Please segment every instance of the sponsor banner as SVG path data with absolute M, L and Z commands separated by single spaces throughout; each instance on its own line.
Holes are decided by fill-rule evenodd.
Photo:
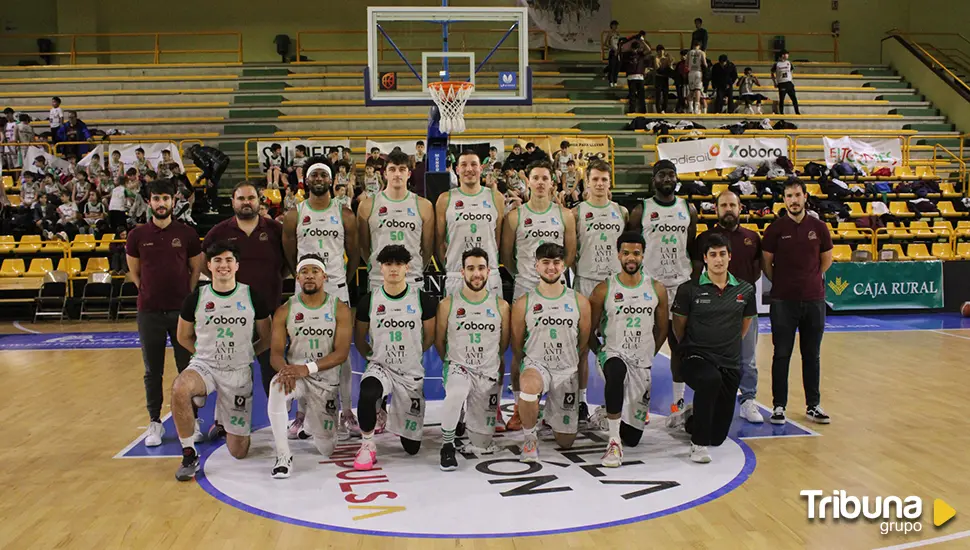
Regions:
M 834 263 L 826 273 L 826 301 L 833 310 L 927 309 L 943 307 L 943 278 L 942 261 L 921 261 L 917 262 L 874 262 L 858 263 L 854 262 Z
M 533 143 L 548 154 L 551 162 L 554 153 L 560 150 L 560 146 L 563 141 L 569 141 L 568 151 L 577 161 L 577 169 L 585 172 L 585 163 L 594 158 L 598 158 L 611 163 L 609 137 L 602 136 L 560 135 L 562 136 L 538 136 L 531 138 L 519 138 L 507 141 L 507 145 L 511 146 L 517 143 L 524 149 L 527 143 Z
M 41 171 L 33 165 L 36 158 L 41 156 L 45 158 L 48 166 L 53 166 L 59 173 L 67 173 L 70 166 L 69 162 L 60 157 L 53 155 L 43 148 L 35 146 L 29 146 L 23 163 L 24 170 L 37 173 Z
M 137 332 L 100 332 L 98 333 L 62 333 L 40 334 L 13 334 L 0 336 L 0 350 L 64 350 L 89 349 L 134 348 L 140 348 L 140 340 Z
M 903 160 L 901 139 L 860 140 L 849 137 L 835 138 L 822 137 L 826 164 L 829 168 L 840 162 L 847 162 L 857 167 L 865 168 L 869 173 L 877 167 L 892 167 L 901 166 Z
M 737 14 L 746 15 L 750 14 L 754 15 L 760 13 L 761 0 L 711 0 L 711 8 L 713 13 L 720 14 Z
M 669 160 L 675 164 L 678 174 L 717 169 L 717 159 L 720 155 L 720 139 L 701 139 L 689 141 L 662 143 L 657 145 L 658 157 L 662 160 Z
M 173 160 L 181 167 L 184 173 L 185 167 L 181 158 L 178 146 L 171 142 L 156 142 L 152 143 L 109 143 L 96 146 L 78 162 L 78 166 L 83 167 L 90 165 L 95 154 L 100 155 L 102 166 L 107 166 L 110 156 L 116 151 L 120 152 L 122 162 L 126 169 L 132 167 L 136 159 L 136 150 L 140 148 L 144 150 L 145 157 L 156 171 L 158 164 L 162 159 L 162 151 L 166 150 L 170 152 Z
M 335 148 L 342 154 L 342 150 L 350 148 L 350 140 L 290 140 L 288 141 L 257 141 L 257 158 L 258 162 L 261 167 L 265 165 L 270 154 L 271 148 L 274 144 L 279 144 L 282 148 L 282 154 L 284 161 L 284 166 L 288 166 L 295 155 L 296 146 L 301 145 L 305 146 L 307 150 L 306 157 L 321 156 L 326 156 L 331 150 Z
M 788 156 L 787 140 L 775 138 L 710 138 L 697 140 L 657 144 L 659 158 L 672 161 L 677 167 L 678 173 L 689 173 L 724 168 L 732 168 L 740 166 L 757 166 L 766 161 L 774 161 L 778 156 Z
M 600 52 L 602 35 L 602 31 L 609 29 L 609 24 L 612 18 L 612 0 L 598 0 L 594 2 L 577 2 L 557 1 L 537 2 L 533 0 L 519 0 L 520 5 L 529 8 L 529 24 L 546 32 L 549 47 L 569 51 Z M 529 49 L 543 48 L 544 44 L 541 35 L 533 33 L 529 37 Z

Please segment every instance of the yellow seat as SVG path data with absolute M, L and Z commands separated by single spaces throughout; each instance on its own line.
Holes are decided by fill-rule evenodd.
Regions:
M 712 195 L 716 197 L 725 191 L 729 189 L 729 184 L 717 183 L 712 185 Z
M 895 251 L 897 256 L 896 260 L 901 261 L 907 261 L 911 259 L 904 253 L 902 247 L 898 244 L 886 244 L 881 247 L 880 252 L 880 260 L 883 260 L 882 253 L 885 251 Z
M 19 277 L 23 275 L 26 270 L 24 260 L 19 258 L 14 258 L 12 259 L 5 259 L 0 267 L 0 277 Z
M 863 217 L 867 215 L 863 209 L 861 203 L 854 201 L 850 201 L 845 203 L 849 206 L 850 213 L 850 217 L 854 218 Z
M 954 256 L 953 251 L 949 243 L 933 243 L 931 251 L 932 255 L 935 259 L 946 260 L 952 260 Z
M 12 189 L 15 185 L 14 178 L 13 180 L 12 176 L 7 175 L 2 177 L 2 185 L 4 190 L 8 189 Z
M 898 217 L 903 217 L 908 218 L 916 216 L 914 213 L 910 212 L 906 203 L 902 201 L 894 201 L 890 202 L 889 209 L 892 214 Z
M 41 251 L 45 253 L 60 253 L 64 250 L 70 248 L 70 243 L 65 241 L 57 240 L 51 241 L 46 241 Z
M 939 201 L 937 205 L 938 210 L 943 217 L 962 217 L 963 213 L 956 211 L 951 201 Z
M 25 274 L 25 276 L 44 276 L 47 272 L 53 271 L 53 264 L 51 259 L 47 258 L 33 258 L 30 263 L 29 268 Z
M 93 273 L 106 272 L 110 271 L 110 266 L 108 258 L 104 257 L 92 257 L 87 260 L 84 270 L 80 272 L 80 275 L 85 276 L 89 275 Z
M 959 221 L 957 224 L 956 230 L 958 238 L 970 238 L 970 221 Z M 940 223 L 945 223 L 949 224 L 951 222 L 937 222 Z
M 740 226 L 760 234 L 761 230 L 758 224 L 752 223 L 744 223 Z
M 681 181 L 693 181 L 699 178 L 699 173 L 695 172 L 690 172 L 688 173 L 678 174 L 678 179 Z
M 32 254 L 41 249 L 42 245 L 41 237 L 38 235 L 23 235 L 14 251 L 16 254 Z
M 815 183 L 806 183 L 806 189 L 809 195 L 818 198 L 827 196 L 823 193 L 822 193 L 820 185 Z
M 10 201 L 11 206 L 15 206 L 13 207 L 20 206 L 22 203 L 22 199 L 20 195 L 19 194 L 16 194 L 8 196 L 8 200 Z
M 94 250 L 96 246 L 96 240 L 94 234 L 79 234 L 74 237 L 71 247 L 72 252 L 90 252 Z
M 785 208 L 785 206 L 783 202 L 775 202 L 772 207 L 773 212 L 775 216 L 779 216 L 779 211 L 784 208 Z
M 953 183 L 949 182 L 941 182 L 940 187 L 941 191 L 944 197 L 953 198 L 957 198 L 961 195 L 955 191 Z
M 704 223 L 697 223 L 696 226 L 696 234 L 699 235 L 707 231 L 708 229 L 708 225 Z
M 856 250 L 868 252 L 871 258 L 874 260 L 876 259 L 876 255 L 872 245 L 870 244 L 861 244 L 856 247 Z
M 850 246 L 846 244 L 838 244 L 833 246 L 833 261 L 840 262 L 851 261 L 852 250 Z
M 932 166 L 919 166 L 915 168 L 915 176 L 919 178 L 932 179 L 936 179 L 937 177 L 935 170 Z
M 712 170 L 708 170 L 700 173 L 698 179 L 711 181 L 712 180 L 720 180 L 721 176 L 717 169 Z
M 109 252 L 110 248 L 111 241 L 115 239 L 115 233 L 104 233 L 95 250 L 98 252 Z
M 272 204 L 280 204 L 281 200 L 281 195 L 279 189 L 266 189 L 264 192 L 264 196 L 266 200 Z
M 899 166 L 894 169 L 894 176 L 901 177 L 913 177 L 913 170 L 909 167 L 903 166 Z
M 970 242 L 961 242 L 957 244 L 957 256 L 961 259 L 970 260 Z
M 934 223 L 932 230 L 934 237 L 942 237 L 949 238 L 954 232 L 953 223 L 947 220 L 939 220 Z
M 929 228 L 927 222 L 921 221 L 914 221 L 909 224 L 910 233 L 917 238 L 934 238 L 937 234 Z
M 927 251 L 926 244 L 919 243 L 914 244 L 907 245 L 906 252 L 907 256 L 913 260 L 918 261 L 934 260 L 936 258 Z
M 58 262 L 57 267 L 57 271 L 62 271 L 67 273 L 69 277 L 75 277 L 81 270 L 81 263 L 79 258 L 75 257 L 69 258 L 61 258 Z
M 16 246 L 16 241 L 12 235 L 0 235 L 0 254 L 6 254 L 11 252 Z
M 844 239 L 857 240 L 865 239 L 868 237 L 859 230 L 855 224 L 850 222 L 840 222 L 838 225 L 838 231 Z
M 910 239 L 914 237 L 905 227 L 900 224 L 892 223 L 887 224 L 887 229 L 889 237 L 893 239 Z

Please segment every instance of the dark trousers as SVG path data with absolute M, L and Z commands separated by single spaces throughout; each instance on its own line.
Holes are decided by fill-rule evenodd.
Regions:
M 166 338 L 170 339 L 173 347 L 177 371 L 181 373 L 188 365 L 191 358 L 190 352 L 180 345 L 177 340 L 178 310 L 171 311 L 140 311 L 137 316 L 137 325 L 145 369 L 144 376 L 147 410 L 152 421 L 159 421 L 163 402 L 163 378 L 165 358 Z
M 628 79 L 629 96 L 628 113 L 646 113 L 645 92 L 645 84 L 644 80 Z
M 819 380 L 820 376 L 820 348 L 823 335 L 826 315 L 824 300 L 811 301 L 773 300 L 770 307 L 770 317 L 774 350 L 772 362 L 772 382 L 773 406 L 787 407 L 789 369 L 790 361 L 794 346 L 796 328 L 800 336 L 800 351 L 802 358 L 802 375 L 807 408 L 820 404 Z
M 704 446 L 718 446 L 726 439 L 733 420 L 737 393 L 741 378 L 741 368 L 724 368 L 698 355 L 687 353 L 682 358 L 681 372 L 685 381 L 694 391 L 693 414 L 689 419 L 687 430 L 691 435 L 692 444 Z
M 617 83 L 620 70 L 620 59 L 617 50 L 610 50 L 608 60 L 607 71 L 608 81 L 613 84 Z
M 725 105 L 727 105 L 728 113 L 734 113 L 734 105 L 733 90 L 730 86 L 726 88 L 719 88 L 715 90 L 715 94 L 714 113 L 721 113 Z
M 791 82 L 778 83 L 779 99 L 779 106 L 778 104 L 779 114 L 784 114 L 784 106 L 785 96 L 788 95 L 792 102 L 794 108 L 795 114 L 800 114 L 794 84 Z
M 655 90 L 655 104 L 657 112 L 666 112 L 668 107 L 668 100 L 669 78 L 661 76 L 655 76 L 654 82 Z

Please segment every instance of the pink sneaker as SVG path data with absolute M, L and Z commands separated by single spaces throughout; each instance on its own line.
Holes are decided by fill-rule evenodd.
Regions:
M 355 470 L 364 471 L 368 471 L 372 469 L 377 462 L 376 453 L 376 445 L 371 441 L 369 442 L 363 442 L 355 457 L 354 468 Z
M 386 430 L 387 416 L 388 418 L 387 412 L 383 409 L 379 409 L 377 414 L 376 425 L 374 432 L 376 434 L 383 434 Z
M 294 420 L 290 424 L 287 431 L 287 438 L 293 440 L 300 439 L 300 433 L 303 429 L 305 415 L 298 412 Z

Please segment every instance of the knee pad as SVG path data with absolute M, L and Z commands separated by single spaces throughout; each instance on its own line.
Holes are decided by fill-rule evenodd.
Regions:
M 638 445 L 644 432 L 635 428 L 621 421 L 620 428 L 620 438 L 624 445 L 634 447 Z
M 383 392 L 383 387 L 380 381 L 376 378 L 372 377 L 368 377 L 361 382 L 359 400 L 368 403 L 376 403 L 381 399 Z
M 402 437 L 400 439 L 402 446 L 406 452 L 410 455 L 415 455 L 419 452 L 421 445 L 421 440 L 413 440 Z

